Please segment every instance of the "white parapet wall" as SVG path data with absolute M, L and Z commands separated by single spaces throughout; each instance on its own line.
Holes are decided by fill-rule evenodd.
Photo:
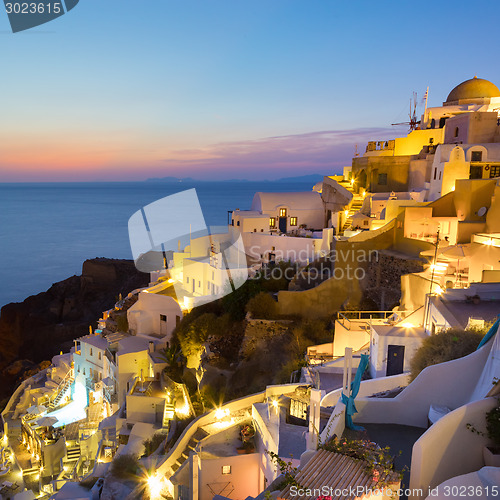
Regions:
M 427 428 L 427 417 L 431 404 L 446 406 L 451 409 L 455 409 L 469 402 L 483 369 L 491 349 L 491 342 L 479 350 L 465 357 L 431 366 L 424 369 L 410 385 L 394 398 L 372 398 L 360 397 L 356 398 L 356 405 L 358 412 L 355 417 L 355 423 L 389 423 Z
M 345 411 L 346 407 L 344 403 L 339 400 L 334 408 L 327 424 L 323 430 L 320 435 L 320 442 L 323 443 L 327 442 L 335 436 L 341 437 L 345 429 Z
M 400 387 L 408 386 L 409 378 L 407 373 L 397 375 L 367 380 L 361 382 L 360 387 L 356 401 L 360 398 L 371 396 L 378 393 L 391 390 Z M 325 395 L 321 401 L 321 406 L 324 407 L 335 406 L 342 392 L 341 388 L 333 391 Z
M 485 414 L 499 403 L 495 398 L 487 398 L 464 405 L 441 418 L 427 430 L 413 446 L 410 482 L 410 490 L 415 493 L 409 499 L 414 500 L 422 500 L 428 496 L 430 488 L 434 488 L 448 479 L 464 474 L 476 471 L 484 466 L 482 450 L 489 443 L 487 438 L 468 429 L 466 424 L 471 424 L 476 430 L 485 431 Z M 424 494 L 418 494 L 420 489 Z

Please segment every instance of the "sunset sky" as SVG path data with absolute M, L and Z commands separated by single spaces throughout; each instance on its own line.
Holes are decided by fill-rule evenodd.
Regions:
M 165 176 L 189 176 L 201 179 L 245 178 L 268 179 L 311 173 L 337 172 L 351 160 L 356 142 L 362 151 L 368 140 L 387 139 L 406 132 L 405 128 L 390 127 L 393 122 L 406 121 L 412 90 L 421 96 L 430 87 L 429 105 L 440 105 L 454 85 L 475 75 L 500 85 L 500 67 L 497 60 L 499 3 L 492 1 L 392 2 L 321 0 L 82 0 L 72 11 L 52 22 L 25 32 L 12 34 L 5 11 L 0 14 L 1 91 L 0 148 L 0 182 L 21 181 L 137 180 Z M 471 9 L 478 13 L 470 25 Z

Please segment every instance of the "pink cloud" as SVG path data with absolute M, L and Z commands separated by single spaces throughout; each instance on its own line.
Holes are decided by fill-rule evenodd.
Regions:
M 355 152 L 355 145 L 358 144 L 358 151 L 362 154 L 368 141 L 392 138 L 399 134 L 397 129 L 381 128 L 361 128 L 352 130 L 322 131 L 291 135 L 270 137 L 259 139 L 217 143 L 203 148 L 170 151 L 169 157 L 161 161 L 166 168 L 154 170 L 157 175 L 163 171 L 166 175 L 194 175 L 204 178 L 212 178 L 215 173 L 218 177 L 251 178 L 276 178 L 288 175 L 322 172 L 339 171 L 345 165 L 349 165 Z

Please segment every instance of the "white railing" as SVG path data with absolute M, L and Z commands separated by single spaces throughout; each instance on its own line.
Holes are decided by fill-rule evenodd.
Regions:
M 54 393 L 50 396 L 49 401 L 49 405 L 54 403 L 54 402 L 61 393 L 63 393 L 67 391 L 69 385 L 73 382 L 74 376 L 74 369 L 70 368 Z

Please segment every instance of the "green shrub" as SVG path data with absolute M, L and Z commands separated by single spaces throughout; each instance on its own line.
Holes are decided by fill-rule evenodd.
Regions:
M 411 362 L 411 380 L 414 380 L 422 370 L 428 366 L 460 358 L 470 354 L 475 351 L 484 335 L 484 331 L 472 330 L 450 329 L 445 331 L 428 337 L 424 339 L 421 346 L 415 354 Z
M 500 406 L 498 406 L 486 413 L 486 422 L 487 434 L 489 438 L 493 441 L 495 448 L 500 449 Z
M 117 478 L 129 479 L 137 475 L 139 466 L 137 457 L 132 454 L 122 454 L 115 458 L 114 459 L 111 464 L 111 474 Z
M 267 292 L 262 292 L 250 299 L 245 309 L 255 318 L 260 319 L 275 319 L 278 315 L 278 305 L 274 299 Z
M 157 432 L 150 438 L 143 441 L 143 444 L 145 448 L 145 455 L 148 456 L 155 452 L 161 444 L 165 441 L 166 435 L 162 433 Z

